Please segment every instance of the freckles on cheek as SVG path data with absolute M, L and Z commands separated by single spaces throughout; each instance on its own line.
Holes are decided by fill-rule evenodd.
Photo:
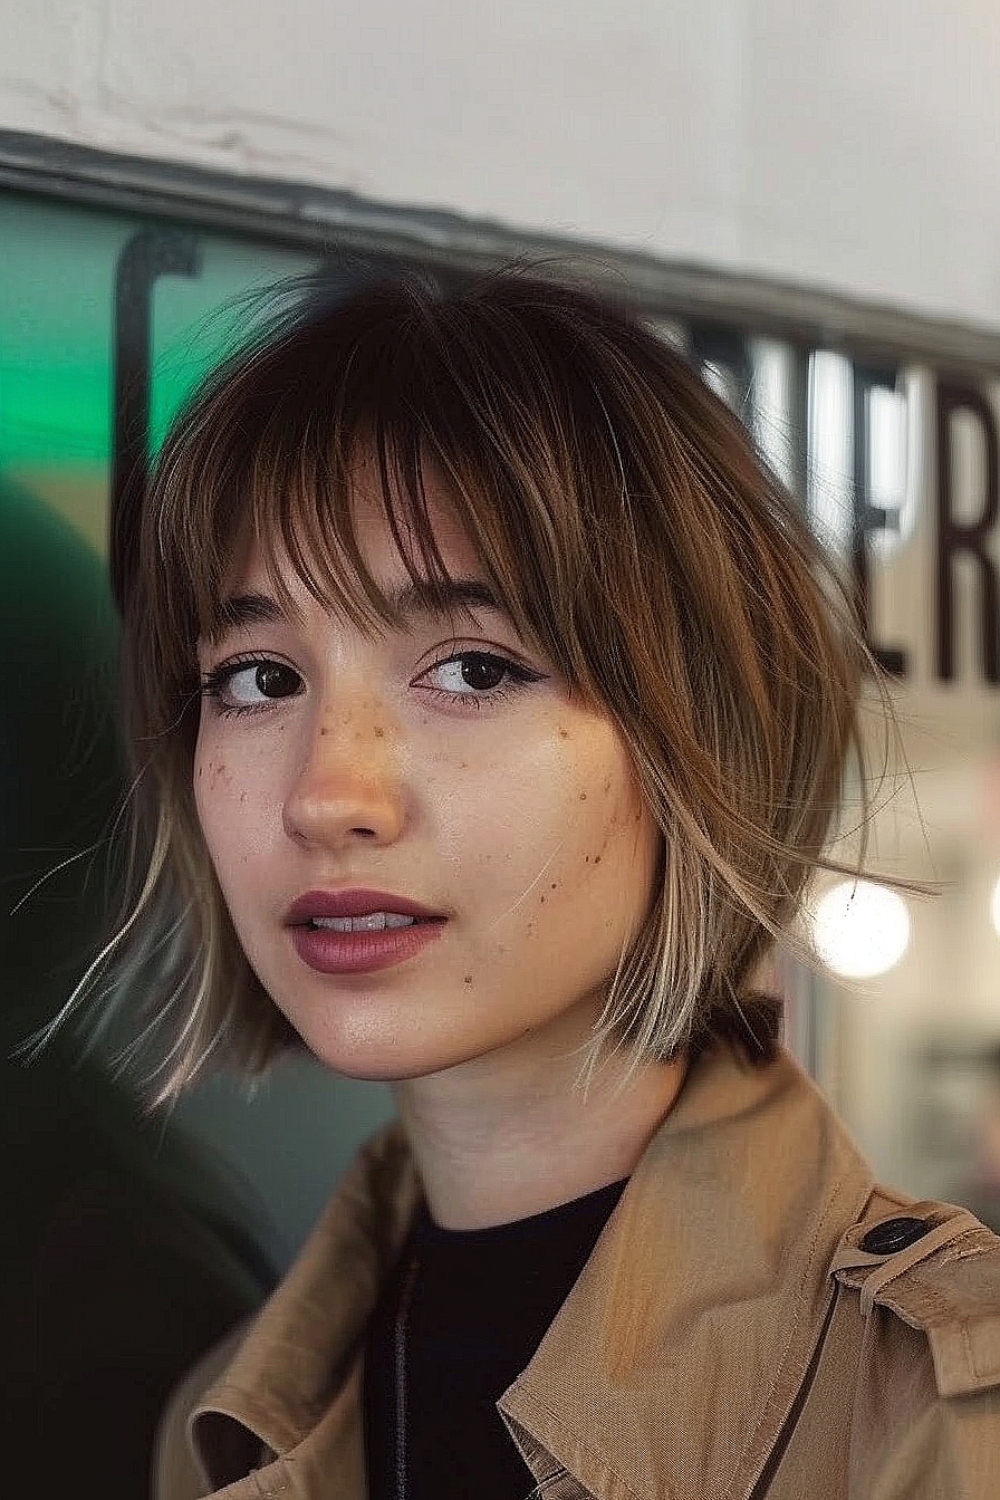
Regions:
M 590 804 L 593 809 L 590 826 L 583 835 L 582 865 L 595 871 L 609 854 L 618 857 L 621 840 L 627 836 L 634 846 L 633 832 L 642 821 L 643 816 L 642 807 L 635 809 L 626 791 L 616 784 L 614 777 L 603 777 L 591 791 Z M 588 802 L 588 792 L 581 790 L 578 794 L 579 802 Z
M 202 795 L 216 793 L 220 791 L 228 791 L 232 785 L 232 776 L 224 759 L 209 757 L 205 761 L 199 762 L 196 774 L 196 788 Z
M 217 842 L 220 832 L 224 825 L 231 822 L 231 811 L 234 805 L 246 805 L 248 792 L 241 788 L 225 756 L 208 754 L 196 764 L 194 780 L 194 798 L 203 833 L 210 846 Z

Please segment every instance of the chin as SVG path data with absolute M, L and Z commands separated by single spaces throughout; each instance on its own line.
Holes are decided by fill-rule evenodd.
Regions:
M 311 1050 L 318 1061 L 337 1075 L 359 1081 L 392 1084 L 414 1077 L 424 1076 L 424 1070 L 410 1071 L 403 1070 L 400 1066 L 398 1060 L 388 1060 L 382 1063 L 355 1057 L 331 1056 L 323 1052 Z
M 392 1040 L 367 1034 L 363 1036 L 338 1034 L 331 1035 L 329 1031 L 320 1032 L 313 1026 L 301 1027 L 293 1018 L 289 1018 L 298 1032 L 304 1048 L 323 1066 L 340 1075 L 361 1081 L 390 1083 L 436 1071 L 442 1064 L 433 1060 L 413 1057 L 412 1050 Z
M 482 1054 L 476 1048 L 459 1053 L 453 1048 L 434 1053 L 423 1049 L 410 1049 L 398 1043 L 378 1042 L 349 1042 L 339 1038 L 335 1043 L 330 1037 L 310 1039 L 303 1034 L 304 1045 L 317 1061 L 337 1074 L 360 1081 L 395 1083 L 430 1076 L 472 1060 Z

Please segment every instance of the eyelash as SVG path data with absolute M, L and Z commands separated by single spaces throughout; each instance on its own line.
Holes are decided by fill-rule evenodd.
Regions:
M 433 688 L 426 690 L 448 702 L 472 706 L 477 710 L 508 698 L 529 684 L 539 681 L 543 675 L 495 652 L 467 650 L 442 659 L 425 669 L 425 674 L 452 662 L 473 658 L 501 665 L 511 680 L 507 685 L 479 693 L 453 693 Z M 240 717 L 266 711 L 266 702 L 252 705 L 230 705 L 223 702 L 223 693 L 230 680 L 240 672 L 254 666 L 265 665 L 287 666 L 262 653 L 253 653 L 219 665 L 203 676 L 201 682 L 201 695 L 215 701 L 216 712 L 223 717 Z M 279 704 L 283 697 L 268 701 Z M 283 695 L 289 699 L 299 694 Z

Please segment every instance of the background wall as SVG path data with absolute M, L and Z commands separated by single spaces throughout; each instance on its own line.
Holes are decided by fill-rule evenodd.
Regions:
M 458 5 L 455 0 L 368 0 L 352 5 L 307 0 L 251 7 L 242 0 L 173 0 L 169 6 L 123 0 L 0 0 L 0 126 L 59 136 L 94 146 L 348 188 L 373 198 L 495 217 L 513 226 L 549 230 L 805 283 L 1000 327 L 1000 157 L 1000 6 L 986 0 L 704 0 L 695 7 L 673 0 L 507 0 L 501 5 Z

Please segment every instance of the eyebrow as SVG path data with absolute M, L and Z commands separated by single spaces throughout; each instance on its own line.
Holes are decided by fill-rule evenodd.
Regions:
M 387 596 L 390 603 L 407 620 L 418 616 L 441 617 L 455 606 L 494 612 L 509 620 L 509 613 L 500 603 L 487 583 L 477 579 L 464 578 L 447 581 L 442 587 L 440 605 L 434 601 L 427 585 L 410 580 L 390 590 Z M 232 631 L 252 625 L 288 623 L 288 616 L 278 600 L 263 592 L 251 591 L 232 595 L 220 604 L 218 626 L 210 636 L 216 644 Z

